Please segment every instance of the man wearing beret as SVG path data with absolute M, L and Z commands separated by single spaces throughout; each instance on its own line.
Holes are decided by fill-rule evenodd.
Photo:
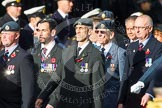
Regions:
M 124 72 L 125 58 L 125 49 L 122 48 L 117 45 L 114 41 L 114 26 L 115 26 L 113 21 L 107 20 L 108 21 L 104 20 L 106 21 L 101 21 L 96 27 L 96 31 L 98 40 L 97 42 L 101 44 L 101 48 L 100 49 L 102 52 L 104 57 L 105 63 L 106 80 L 104 93 L 107 94 L 104 98 L 104 108 L 117 108 L 118 97 L 120 85 L 120 80 L 121 82 L 123 74 Z
M 20 28 L 19 26 L 16 22 L 12 21 L 11 21 L 4 24 L 1 29 L 1 39 L 2 43 L 4 46 L 5 47 L 3 51 L 0 52 L 1 57 L 3 58 L 3 63 L 1 60 L 0 64 L 5 63 L 4 68 L 4 70 L 0 72 L 1 76 L 0 81 L 0 107 L 3 108 L 32 108 L 32 98 L 33 100 L 35 82 L 34 67 L 34 63 L 32 55 L 31 55 L 22 49 L 18 44 L 20 33 L 19 34 Z
M 48 84 L 47 86 L 37 99 L 36 104 L 37 108 L 39 108 L 42 103 L 43 99 L 47 96 L 60 84 L 61 87 L 60 92 L 60 100 L 55 107 L 58 108 L 102 108 L 102 98 L 101 96 L 103 92 L 104 88 L 103 86 L 105 82 L 104 77 L 104 73 L 103 62 L 101 54 L 92 44 L 88 39 L 91 32 L 92 26 L 92 20 L 87 18 L 83 19 L 85 18 L 77 20 L 74 25 L 76 32 L 76 40 L 78 41 L 78 45 L 72 46 L 64 50 L 62 54 L 62 70 L 56 73 L 52 78 L 53 78 Z M 52 102 L 48 104 L 52 105 L 51 106 L 47 108 L 52 108 L 54 101 L 52 104 Z M 62 73 L 60 76 L 56 74 Z
M 21 3 L 19 3 L 15 0 L 4 0 L 2 3 L 2 4 L 6 9 L 6 14 L 1 18 L 0 19 L 0 27 L 2 27 L 2 25 L 9 21 L 13 21 L 17 22 L 20 26 L 22 28 L 25 26 L 26 22 L 20 18 L 19 17 L 21 14 L 22 6 L 21 8 Z

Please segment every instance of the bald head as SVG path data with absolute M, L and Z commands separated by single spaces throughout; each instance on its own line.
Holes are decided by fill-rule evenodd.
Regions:
M 152 33 L 153 27 L 153 22 L 150 16 L 146 15 L 144 15 L 137 17 L 137 19 L 135 21 L 134 27 L 135 31 L 135 33 L 138 39 L 142 41 L 146 40 L 150 35 Z

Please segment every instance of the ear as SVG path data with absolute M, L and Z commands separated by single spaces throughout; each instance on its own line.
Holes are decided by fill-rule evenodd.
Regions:
M 56 30 L 54 28 L 51 32 L 51 36 L 54 37 L 56 34 Z
M 151 26 L 149 26 L 149 32 L 151 33 L 153 31 L 153 27 Z
M 114 34 L 116 34 L 112 31 L 110 35 L 110 39 L 111 41 L 114 37 Z
M 88 35 L 91 35 L 93 31 L 91 30 L 93 29 L 88 29 Z
M 16 32 L 16 38 L 15 36 L 16 41 L 18 38 L 19 40 L 20 34 L 19 32 Z

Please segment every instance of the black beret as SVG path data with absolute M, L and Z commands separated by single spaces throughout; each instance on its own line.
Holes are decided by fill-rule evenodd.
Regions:
M 74 27 L 77 25 L 84 25 L 89 26 L 93 26 L 93 22 L 91 18 L 82 18 L 78 20 L 74 23 Z
M 104 11 L 99 13 L 98 17 L 101 17 L 102 19 L 111 18 L 109 19 L 114 19 L 114 13 L 112 11 L 108 11 L 106 10 Z
M 6 23 L 2 26 L 1 31 L 19 31 L 20 30 L 20 26 L 14 21 L 10 21 Z

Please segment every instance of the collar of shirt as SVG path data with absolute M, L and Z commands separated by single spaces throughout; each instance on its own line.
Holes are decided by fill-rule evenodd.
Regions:
M 134 40 L 130 40 L 130 43 L 138 41 L 138 39 Z
M 79 56 L 81 53 L 86 47 L 89 43 L 89 40 L 88 42 L 81 46 L 77 46 L 81 48 L 80 52 L 79 50 Z
M 10 16 L 15 22 L 19 20 L 19 19 L 12 16 Z
M 13 46 L 8 48 L 5 48 L 5 52 L 7 49 L 9 53 L 8 54 L 9 57 L 10 55 L 15 49 L 18 45 L 19 44 L 17 44 Z
M 30 28 L 34 31 L 35 29 L 31 24 L 30 22 L 29 24 L 28 24 Z
M 47 50 L 46 55 L 44 56 L 46 56 L 50 53 L 52 49 L 55 45 L 56 43 L 54 39 L 53 41 L 52 41 L 46 45 L 42 44 L 41 45 L 41 49 L 44 48 L 48 49 Z
M 143 45 L 144 48 L 145 46 L 151 37 L 151 34 L 147 39 L 142 42 L 140 42 L 140 39 L 139 42 L 140 43 L 144 44 Z
M 106 56 L 110 49 L 112 45 L 112 42 L 108 43 L 104 46 L 105 50 L 104 51 L 104 55 Z M 100 50 L 101 52 L 102 47 Z
M 58 11 L 63 18 L 64 18 L 69 14 L 65 14 L 62 10 L 58 9 Z

